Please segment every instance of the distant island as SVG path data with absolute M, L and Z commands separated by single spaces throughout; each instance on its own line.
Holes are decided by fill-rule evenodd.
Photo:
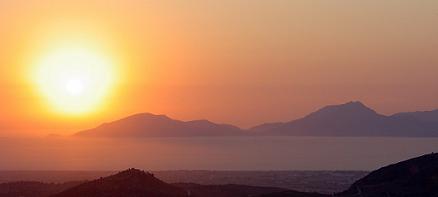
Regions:
M 142 114 L 137 114 L 112 122 L 103 124 L 95 128 L 76 133 L 75 136 L 88 137 L 180 137 L 203 136 L 226 136 L 245 135 L 246 133 L 238 127 L 226 124 L 218 124 L 205 120 L 181 121 L 172 119 L 164 115 L 156 115 L 149 113 L 140 113 Z
M 191 137 L 232 136 L 324 136 L 347 137 L 438 137 L 438 110 L 413 112 L 405 112 L 393 114 L 388 116 L 380 114 L 358 101 L 354 101 L 338 105 L 332 105 L 326 106 L 302 118 L 287 122 L 265 123 L 248 129 L 244 129 L 228 124 L 219 124 L 204 120 L 183 121 L 170 118 L 164 115 L 157 115 L 149 113 L 136 114 L 119 120 L 103 124 L 97 127 L 75 133 L 74 136 L 79 137 L 107 137 L 111 138 L 152 137 Z

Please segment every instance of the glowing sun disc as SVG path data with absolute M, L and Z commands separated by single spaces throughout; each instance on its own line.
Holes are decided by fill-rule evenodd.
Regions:
M 108 93 L 113 83 L 114 79 L 113 66 L 109 60 L 109 58 L 85 48 L 59 48 L 41 58 L 36 67 L 35 77 L 37 86 L 40 91 L 47 99 L 49 103 L 61 112 L 75 114 L 88 112 L 97 109 L 102 103 L 104 98 Z

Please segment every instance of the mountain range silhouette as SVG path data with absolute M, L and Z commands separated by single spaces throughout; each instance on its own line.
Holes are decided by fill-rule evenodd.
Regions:
M 244 134 L 240 128 L 226 124 L 218 124 L 205 120 L 181 121 L 172 119 L 164 115 L 156 115 L 149 113 L 140 113 L 142 114 L 137 114 L 112 122 L 103 124 L 95 128 L 77 133 L 74 136 L 109 137 L 173 137 L 196 136 L 219 136 L 242 135 Z
M 137 114 L 115 121 L 103 124 L 98 127 L 78 132 L 73 136 L 86 137 L 186 137 L 209 136 L 322 136 L 330 136 L 375 137 L 379 136 L 402 137 L 438 137 L 438 110 L 419 112 L 407 112 L 397 113 L 389 116 L 380 114 L 358 101 L 335 105 L 326 106 L 302 118 L 286 122 L 266 123 L 247 129 L 242 129 L 229 124 L 219 124 L 204 120 L 182 121 L 172 119 L 164 115 L 156 115 L 148 113 Z

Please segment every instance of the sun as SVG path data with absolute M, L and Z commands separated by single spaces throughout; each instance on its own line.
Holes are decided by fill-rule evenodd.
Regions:
M 114 66 L 110 59 L 96 51 L 83 47 L 70 47 L 58 48 L 42 56 L 35 66 L 36 70 L 34 75 L 35 83 L 41 93 L 46 99 L 50 105 L 54 107 L 57 111 L 69 114 L 82 114 L 96 110 L 100 107 L 113 86 L 115 77 Z

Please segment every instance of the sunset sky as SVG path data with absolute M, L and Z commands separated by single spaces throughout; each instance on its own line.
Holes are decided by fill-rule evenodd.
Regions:
M 119 1 L 97 0 L 52 1 L 46 0 L 0 0 L 0 85 L 1 91 L 0 136 L 27 135 L 66 134 L 139 112 L 161 113 L 180 120 L 205 119 L 221 123 L 230 123 L 245 128 L 264 122 L 293 120 L 325 105 L 342 103 L 352 100 L 359 100 L 381 113 L 388 114 L 401 111 L 429 110 L 438 108 L 438 0 L 369 0 L 365 1 L 345 0 L 280 0 L 266 1 L 262 0 L 186 1 L 180 0 L 148 1 L 133 0 Z M 69 99 L 57 87 L 57 81 L 46 80 L 50 74 L 58 75 L 54 79 L 64 80 L 65 67 L 59 67 L 55 73 L 45 71 L 51 64 L 69 60 L 62 57 L 77 53 L 84 54 L 84 59 L 77 63 L 82 65 L 93 64 L 93 82 L 88 83 L 72 80 L 67 82 L 65 90 L 73 96 Z M 77 108 L 77 103 L 86 105 L 85 109 Z M 82 97 L 72 97 L 77 94 Z

